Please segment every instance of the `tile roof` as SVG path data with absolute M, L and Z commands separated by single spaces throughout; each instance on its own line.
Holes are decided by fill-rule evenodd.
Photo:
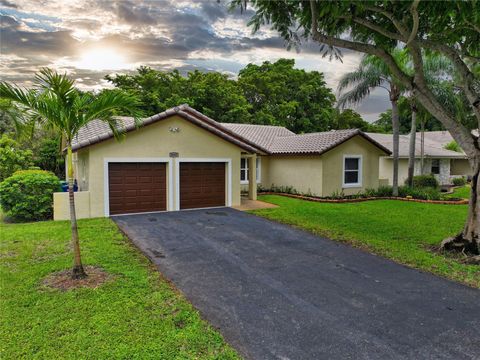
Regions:
M 178 115 L 195 124 L 233 143 L 250 152 L 273 154 L 321 154 L 355 136 L 360 135 L 388 154 L 390 154 L 390 150 L 361 131 L 357 129 L 341 130 L 297 135 L 284 127 L 263 125 L 224 123 L 219 123 L 186 105 L 182 105 L 167 110 L 163 112 L 141 120 L 138 126 L 132 117 L 118 117 L 118 125 L 121 130 L 128 132 L 156 122 L 174 115 Z M 108 124 L 99 120 L 95 120 L 81 128 L 72 145 L 74 151 L 111 138 L 113 134 Z
M 445 149 L 444 146 L 454 139 L 450 135 L 450 140 L 448 140 L 448 136 L 444 134 L 437 137 L 433 134 L 428 134 L 431 132 L 425 132 L 424 153 L 425 157 L 448 158 L 467 158 L 464 152 L 457 152 Z M 366 133 L 369 136 L 386 147 L 393 152 L 393 138 L 392 134 Z M 409 143 L 410 135 L 400 135 L 399 146 L 399 156 L 403 158 L 409 158 Z M 415 154 L 416 158 L 421 156 L 420 135 L 418 132 L 416 138 Z M 432 140 L 437 139 L 438 141 Z
M 140 124 L 136 124 L 132 117 L 117 117 L 119 131 L 127 132 L 135 130 L 140 127 L 145 126 L 170 117 L 174 115 L 178 115 L 210 132 L 215 134 L 223 138 L 228 141 L 233 143 L 247 151 L 257 153 L 262 153 L 266 151 L 255 144 L 223 126 L 219 123 L 198 112 L 187 105 L 183 105 L 166 110 L 163 112 L 147 118 L 140 120 Z M 100 120 L 94 120 L 89 123 L 80 129 L 76 137 L 71 144 L 74 151 L 100 142 L 114 137 L 113 133 L 108 124 Z
M 357 135 L 362 136 L 387 153 L 390 153 L 390 151 L 374 141 L 364 133 L 357 129 L 349 129 L 345 130 L 339 130 L 324 132 L 285 136 L 281 137 L 277 137 L 269 148 L 269 151 L 273 154 L 321 154 Z
M 266 149 L 269 149 L 276 137 L 283 136 L 295 135 L 296 134 L 284 127 L 278 126 L 262 125 L 248 124 L 226 123 L 220 124 L 249 140 L 257 144 Z

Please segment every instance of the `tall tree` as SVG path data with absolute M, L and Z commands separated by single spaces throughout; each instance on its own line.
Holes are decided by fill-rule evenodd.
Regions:
M 374 125 L 364 120 L 359 113 L 351 109 L 345 109 L 341 111 L 338 109 L 336 109 L 331 127 L 331 129 L 337 130 L 344 129 L 359 129 L 366 132 L 379 132 L 382 130 Z
M 196 71 L 190 72 L 184 76 L 177 70 L 167 72 L 155 70 L 144 66 L 137 69 L 137 73 L 132 75 L 121 74 L 117 75 L 107 75 L 106 79 L 111 82 L 118 88 L 138 96 L 141 102 L 141 108 L 148 114 L 155 114 L 175 106 L 186 103 L 219 122 L 250 123 L 251 113 L 251 106 L 246 100 L 241 89 L 234 80 L 228 79 L 227 75 L 214 72 L 204 72 Z
M 71 275 L 73 279 L 80 279 L 87 276 L 82 265 L 74 198 L 74 172 L 72 150 L 72 142 L 78 133 L 79 129 L 86 125 L 94 119 L 98 119 L 107 123 L 117 138 L 121 137 L 123 132 L 116 120 L 115 115 L 119 112 L 131 115 L 138 121 L 139 114 L 137 110 L 138 100 L 134 97 L 119 91 L 105 92 L 98 96 L 80 92 L 76 90 L 74 81 L 68 78 L 66 74 L 59 74 L 45 67 L 35 77 L 35 87 L 29 90 L 24 89 L 6 82 L 0 82 L 0 98 L 9 100 L 17 107 L 17 113 L 25 115 L 22 119 L 23 125 L 29 125 L 33 122 L 38 123 L 42 126 L 53 130 L 63 137 L 66 144 L 70 211 L 72 242 L 74 254 L 74 263 Z
M 392 192 L 394 196 L 398 196 L 398 179 L 399 157 L 399 118 L 398 101 L 403 90 L 401 83 L 395 78 L 386 64 L 378 57 L 365 54 L 359 66 L 355 71 L 346 74 L 339 80 L 338 90 L 341 94 L 337 105 L 344 106 L 349 103 L 359 103 L 369 96 L 371 90 L 375 88 L 383 88 L 388 92 L 392 110 L 393 149 L 393 187 Z M 406 59 L 404 52 L 398 50 L 394 51 L 395 61 L 399 64 L 405 65 Z
M 282 35 L 287 42 L 294 45 L 304 38 L 308 38 L 320 44 L 324 50 L 337 57 L 341 56 L 338 47 L 377 56 L 385 62 L 394 76 L 410 91 L 415 94 L 418 101 L 429 112 L 442 123 L 465 152 L 472 168 L 472 187 L 467 218 L 463 231 L 457 236 L 442 242 L 442 249 L 462 249 L 480 255 L 480 146 L 479 137 L 472 134 L 468 128 L 457 121 L 456 116 L 440 102 L 426 81 L 424 69 L 422 52 L 426 51 L 441 54 L 450 59 L 457 75 L 459 91 L 463 92 L 475 116 L 479 128 L 480 126 L 480 81 L 478 68 L 480 64 L 480 34 L 478 0 L 430 2 L 417 0 L 409 1 L 330 1 L 298 1 L 281 0 L 273 2 L 268 0 L 251 0 L 256 12 L 249 23 L 257 30 L 264 24 L 269 24 Z M 413 75 L 401 69 L 394 59 L 393 52 L 397 47 L 407 49 L 411 55 L 414 71 Z M 247 0 L 233 0 L 233 6 L 245 6 Z
M 411 111 L 411 125 L 409 143 L 409 148 L 408 169 L 407 184 L 411 187 L 413 187 L 413 181 L 415 169 L 415 156 L 417 125 L 417 115 L 418 111 L 416 103 L 414 98 L 410 99 Z M 423 167 L 423 160 L 422 165 Z M 423 172 L 423 170 L 420 171 Z M 422 145 L 423 147 L 423 142 Z
M 249 64 L 239 72 L 238 81 L 240 87 L 243 91 L 247 100 L 252 107 L 252 121 L 261 124 L 282 125 L 297 133 L 328 130 L 333 119 L 335 97 L 331 90 L 327 87 L 322 73 L 315 71 L 307 71 L 295 68 L 295 61 L 291 59 L 280 59 L 273 63 L 267 61 L 259 65 Z
M 136 74 L 108 76 L 105 78 L 112 82 L 116 87 L 137 95 L 141 100 L 143 109 L 150 114 L 161 112 L 170 107 L 186 103 L 219 122 L 250 123 L 284 126 L 295 132 L 325 131 L 331 128 L 334 117 L 334 108 L 335 96 L 326 85 L 323 74 L 315 71 L 308 72 L 301 69 L 296 69 L 294 60 L 281 59 L 273 63 L 265 62 L 260 65 L 250 64 L 240 71 L 238 80 L 229 79 L 226 75 L 213 72 L 204 73 L 199 71 L 190 72 L 183 77 L 178 71 L 164 72 L 141 66 Z

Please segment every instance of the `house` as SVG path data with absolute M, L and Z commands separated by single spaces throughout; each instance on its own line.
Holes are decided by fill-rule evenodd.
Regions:
M 424 132 L 424 147 L 423 172 L 421 164 L 421 132 L 416 133 L 415 160 L 415 175 L 426 174 L 433 174 L 437 179 L 441 185 L 450 185 L 454 177 L 466 177 L 471 174 L 471 168 L 464 152 L 458 152 L 446 149 L 445 146 L 454 140 L 448 131 L 432 131 L 430 132 Z M 408 176 L 408 164 L 410 135 L 400 135 L 399 148 L 399 184 L 403 184 L 406 180 Z M 392 185 L 393 169 L 393 157 L 391 156 L 384 156 L 380 158 L 380 177 L 381 181 Z M 392 134 L 388 134 L 368 133 L 369 136 L 393 152 L 393 138 Z
M 256 199 L 257 183 L 269 188 L 273 184 L 280 186 L 290 186 L 301 192 L 322 196 L 330 195 L 335 192 L 356 193 L 365 189 L 379 187 L 379 158 L 390 154 L 390 150 L 359 130 L 347 130 L 297 135 L 282 127 L 219 123 L 186 105 L 181 105 L 143 120 L 141 126 L 137 126 L 132 118 L 120 117 L 119 122 L 128 136 L 120 142 L 114 139 L 112 131 L 104 122 L 94 121 L 80 130 L 73 144 L 75 172 L 79 190 L 75 195 L 78 218 L 95 217 L 144 212 L 165 211 L 240 205 L 242 188 L 247 191 L 250 199 Z M 54 219 L 68 219 L 68 197 L 66 193 L 54 193 Z

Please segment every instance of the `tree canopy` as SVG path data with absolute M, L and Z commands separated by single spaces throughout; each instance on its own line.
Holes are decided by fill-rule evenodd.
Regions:
M 252 109 L 252 119 L 254 123 L 284 126 L 297 133 L 329 130 L 334 116 L 334 109 L 335 97 L 332 91 L 327 87 L 322 73 L 315 71 L 308 72 L 304 70 L 294 68 L 295 61 L 290 59 L 281 59 L 273 63 L 265 62 L 261 65 L 249 64 L 239 72 L 238 83 Z
M 229 79 L 227 75 L 214 72 L 193 71 L 183 76 L 176 70 L 168 72 L 159 71 L 148 67 L 140 67 L 134 75 L 107 75 L 106 79 L 113 83 L 116 87 L 133 93 L 139 97 L 146 114 L 154 114 L 179 104 L 186 103 L 219 122 L 252 123 L 284 126 L 295 132 L 325 131 L 333 128 L 336 113 L 334 109 L 335 97 L 331 89 L 327 87 L 322 73 L 315 71 L 307 71 L 295 68 L 295 61 L 290 59 L 281 59 L 273 63 L 267 61 L 260 65 L 250 64 L 240 71 L 237 80 Z
M 237 83 L 233 80 L 228 79 L 226 75 L 215 72 L 206 73 L 198 71 L 189 72 L 185 77 L 177 70 L 168 72 L 159 71 L 143 66 L 137 69 L 137 73 L 132 75 L 117 74 L 113 76 L 107 75 L 106 79 L 111 82 L 118 88 L 128 91 L 137 95 L 141 102 L 141 107 L 149 116 L 163 111 L 171 107 L 186 103 L 220 122 L 250 122 L 250 107 Z

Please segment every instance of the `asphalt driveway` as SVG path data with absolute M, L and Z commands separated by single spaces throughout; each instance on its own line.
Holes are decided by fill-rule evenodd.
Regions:
M 219 329 L 229 343 L 247 359 L 480 359 L 480 291 L 396 264 L 390 261 L 312 234 L 229 208 L 123 216 L 112 218 L 139 248 L 153 260 L 163 274 L 174 283 L 213 326 Z

